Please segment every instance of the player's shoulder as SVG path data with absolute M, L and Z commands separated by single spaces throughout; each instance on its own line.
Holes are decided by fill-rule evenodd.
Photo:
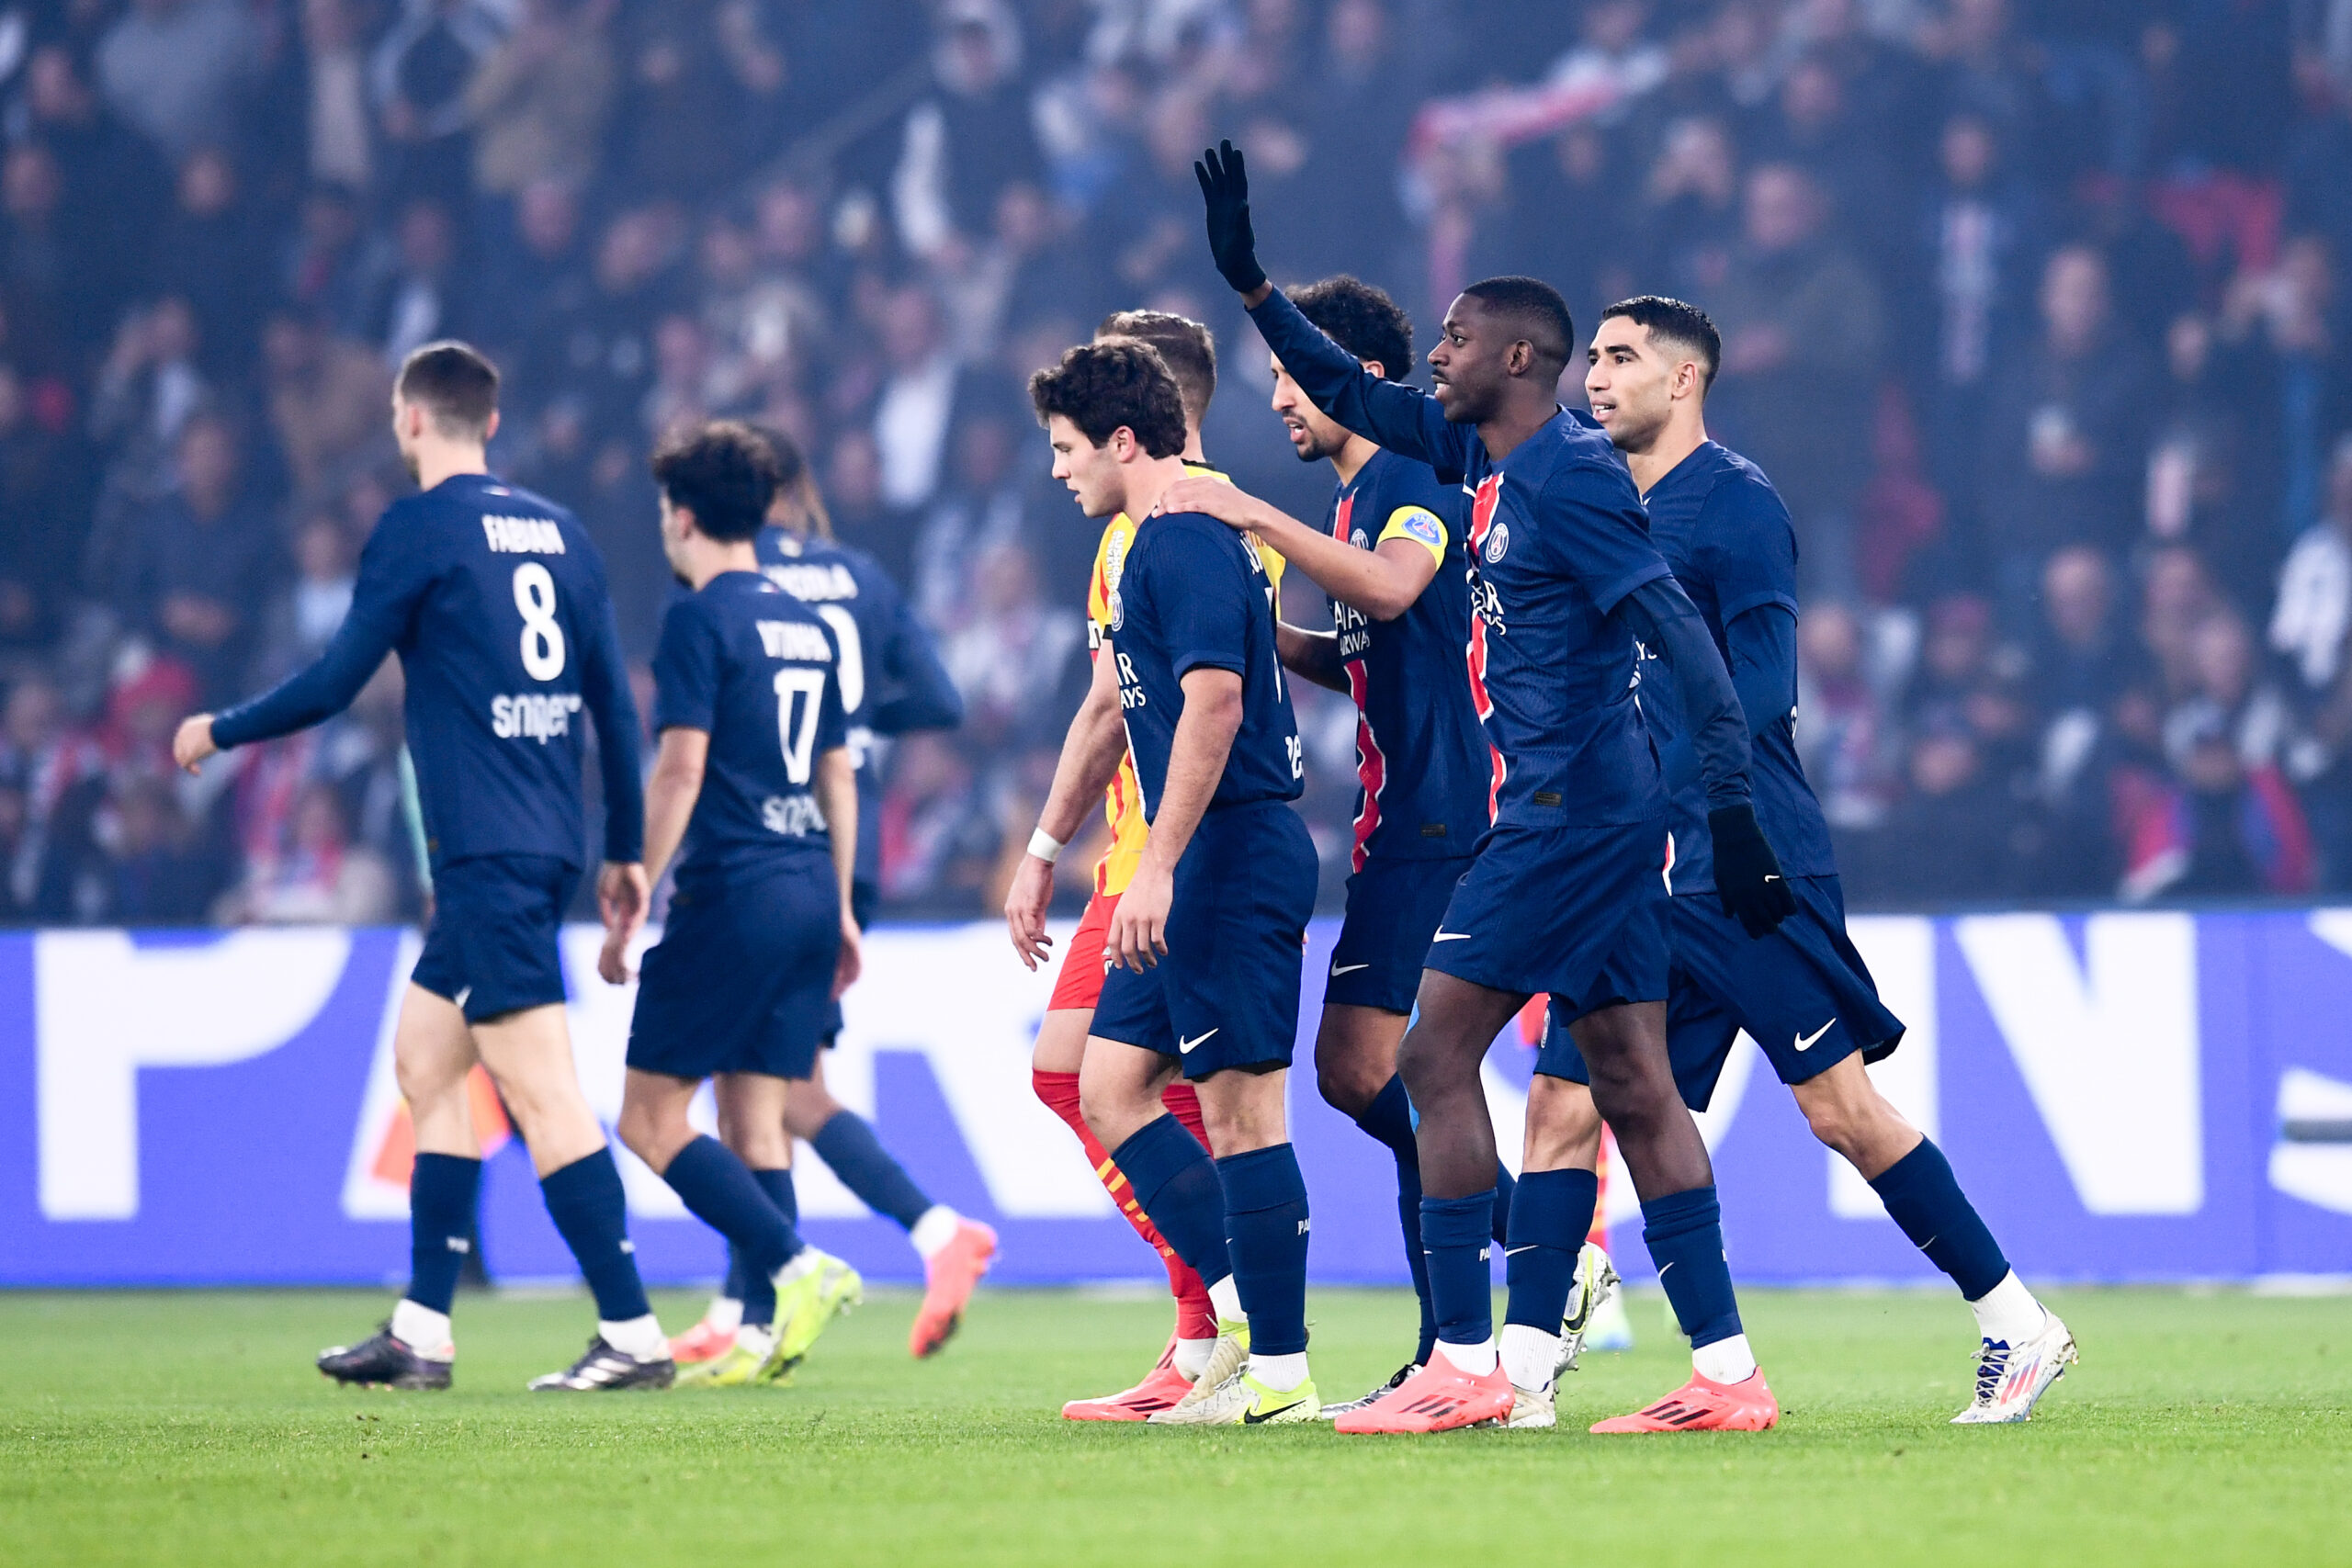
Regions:
M 1712 525 L 1744 527 L 1790 525 L 1789 511 L 1767 475 L 1755 462 L 1711 440 L 1695 454 L 1707 461 L 1702 475 L 1706 486 L 1702 515 Z
M 1528 450 L 1524 460 L 1514 451 L 1511 465 L 1523 474 L 1528 484 L 1538 491 L 1572 488 L 1591 489 L 1615 497 L 1617 493 L 1634 494 L 1629 470 L 1605 432 L 1581 412 L 1562 408 L 1524 444 Z
M 1467 502 L 1461 486 L 1444 484 L 1430 465 L 1383 448 L 1366 465 L 1364 488 L 1385 516 L 1400 507 L 1420 507 L 1443 519 L 1451 519 Z

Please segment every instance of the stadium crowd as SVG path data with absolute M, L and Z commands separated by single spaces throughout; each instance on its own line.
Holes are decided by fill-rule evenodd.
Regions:
M 389 666 L 349 716 L 187 779 L 168 766 L 175 722 L 297 668 L 338 626 L 366 530 L 405 485 L 386 427 L 390 366 L 436 336 L 475 340 L 506 369 L 497 466 L 577 511 L 606 553 L 625 643 L 642 668 L 668 592 L 645 453 L 677 421 L 734 412 L 786 431 L 810 454 L 836 528 L 906 583 L 968 704 L 962 730 L 904 738 L 887 759 L 885 889 L 900 912 L 985 913 L 1023 843 L 1084 679 L 1083 583 L 1095 539 L 1048 472 L 1021 386 L 1111 308 L 1151 304 L 1210 321 L 1226 351 L 1206 448 L 1238 481 L 1314 520 L 1329 477 L 1295 462 L 1265 405 L 1266 357 L 1204 258 L 1191 159 L 1219 134 L 1250 149 L 1264 254 L 1286 280 L 1351 269 L 1409 302 L 1426 340 L 1455 288 L 1491 272 L 1532 272 L 1559 285 L 1584 327 L 1615 296 L 1672 292 L 1711 310 L 1725 341 L 1713 430 L 1770 472 L 1795 513 L 1807 592 L 1799 739 L 1860 904 L 2284 897 L 2352 889 L 2352 0 L 52 0 L 0 11 L 0 919 L 154 923 L 393 919 L 419 908 L 421 878 L 402 805 L 399 670 Z M 1301 685 L 1313 825 L 1335 890 L 1354 789 L 1351 711 Z

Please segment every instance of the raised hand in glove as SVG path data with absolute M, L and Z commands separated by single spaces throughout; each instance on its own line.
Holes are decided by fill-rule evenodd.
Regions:
M 1776 854 L 1761 831 L 1751 806 L 1743 804 L 1716 808 L 1709 812 L 1717 892 L 1724 910 L 1737 919 L 1752 939 L 1768 935 L 1796 910 L 1796 901 L 1781 871 Z
M 1248 296 L 1267 283 L 1267 276 L 1256 258 L 1243 152 L 1228 141 L 1222 141 L 1217 149 L 1206 151 L 1195 164 L 1195 174 L 1204 194 L 1208 241 L 1215 265 L 1230 287 Z

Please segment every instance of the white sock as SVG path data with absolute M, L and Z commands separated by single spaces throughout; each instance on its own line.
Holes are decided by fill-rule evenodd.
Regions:
M 736 1347 L 763 1359 L 774 1348 L 776 1337 L 773 1325 L 741 1325 L 733 1331 L 733 1342 Z
M 2039 1333 L 2046 1321 L 2046 1311 L 2012 1269 L 1987 1294 L 1969 1303 L 1975 1315 L 1983 1338 L 2004 1341 L 2013 1347 Z
M 396 1304 L 390 1322 L 390 1333 L 425 1359 L 450 1360 L 455 1357 L 451 1316 L 404 1298 Z
M 704 1325 L 717 1334 L 731 1335 L 741 1325 L 743 1304 L 740 1299 L 718 1295 L 710 1302 L 703 1319 Z
M 640 1362 L 657 1361 L 668 1359 L 667 1338 L 654 1315 L 650 1313 L 633 1319 L 622 1321 L 598 1321 L 598 1332 L 613 1348 Z
M 1506 1323 L 1500 1337 L 1500 1360 L 1516 1387 L 1539 1392 L 1551 1384 L 1558 1360 L 1561 1343 L 1559 1336 L 1531 1325 Z
M 1207 1286 L 1207 1291 L 1221 1325 L 1225 1324 L 1246 1322 L 1246 1316 L 1238 1298 L 1238 1288 L 1232 1276 L 1227 1276 Z
M 783 1268 L 775 1271 L 772 1277 L 772 1283 L 779 1290 L 802 1277 L 816 1266 L 820 1254 L 814 1247 L 804 1244 L 800 1251 L 795 1254 Z
M 1453 1367 L 1464 1372 L 1476 1376 L 1490 1375 L 1498 1366 L 1498 1352 L 1495 1340 L 1491 1337 L 1476 1345 L 1463 1345 L 1439 1340 L 1436 1351 Z
M 961 1223 L 961 1216 L 955 1211 L 944 1205 L 934 1204 L 922 1214 L 909 1232 L 910 1240 L 921 1258 L 927 1263 L 954 1238 Z
M 1715 1383 L 1727 1384 L 1741 1382 L 1757 1373 L 1758 1366 L 1744 1333 L 1692 1349 L 1693 1370 Z
M 1250 1375 L 1268 1389 L 1282 1393 L 1291 1392 L 1306 1381 L 1308 1374 L 1306 1353 L 1303 1352 L 1276 1355 L 1251 1354 L 1249 1366 Z
M 1217 1341 L 1215 1337 L 1202 1338 L 1179 1338 L 1176 1342 L 1172 1365 L 1190 1382 L 1196 1382 L 1207 1367 Z

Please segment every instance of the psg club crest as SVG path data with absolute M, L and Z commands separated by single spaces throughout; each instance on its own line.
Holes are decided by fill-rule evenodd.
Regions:
M 1111 628 L 1115 633 L 1124 626 L 1124 605 L 1122 594 L 1114 587 L 1108 595 L 1108 607 Z
M 1490 564 L 1498 562 L 1507 552 L 1510 543 L 1510 531 L 1507 523 L 1498 521 L 1494 524 L 1487 536 L 1484 549 L 1485 559 Z

